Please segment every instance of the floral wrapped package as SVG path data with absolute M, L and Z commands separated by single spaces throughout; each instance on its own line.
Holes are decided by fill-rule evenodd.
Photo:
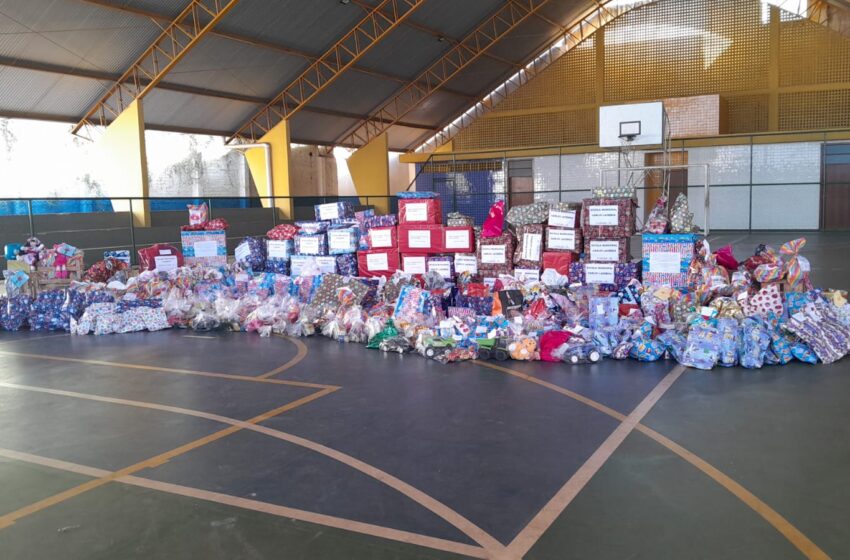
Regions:
M 582 228 L 585 239 L 609 239 L 625 237 L 629 237 L 635 233 L 635 225 L 637 204 L 632 198 L 600 198 L 598 199 L 584 199 L 582 209 Z

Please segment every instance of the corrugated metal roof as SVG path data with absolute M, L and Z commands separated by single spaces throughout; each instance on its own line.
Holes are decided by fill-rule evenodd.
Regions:
M 208 130 L 232 133 L 286 86 L 310 63 L 356 24 L 378 0 L 352 0 L 346 5 L 337 0 L 241 0 L 210 34 L 203 38 L 144 101 L 148 125 L 193 131 Z M 44 116 L 78 120 L 109 84 L 108 80 L 120 75 L 150 45 L 167 23 L 187 5 L 187 0 L 0 0 L 0 114 Z M 429 0 L 373 48 L 353 68 L 342 75 L 291 120 L 291 137 L 303 142 L 331 143 L 359 122 L 351 115 L 367 116 L 453 46 L 453 40 L 462 38 L 505 3 L 499 0 Z M 437 128 L 470 106 L 498 81 L 514 71 L 513 67 L 483 56 L 446 85 L 456 93 L 438 91 L 402 118 L 403 122 Z M 554 27 L 533 16 L 489 51 L 510 61 L 526 61 L 555 31 Z M 561 25 L 590 4 L 591 0 L 551 0 L 541 12 Z M 401 150 L 432 131 L 396 125 L 390 131 L 390 147 Z

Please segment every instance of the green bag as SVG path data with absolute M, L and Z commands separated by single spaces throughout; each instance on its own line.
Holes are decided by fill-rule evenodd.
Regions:
M 395 327 L 393 322 L 390 318 L 383 329 L 369 340 L 366 347 L 368 349 L 378 349 L 381 342 L 385 339 L 399 335 L 398 331 Z

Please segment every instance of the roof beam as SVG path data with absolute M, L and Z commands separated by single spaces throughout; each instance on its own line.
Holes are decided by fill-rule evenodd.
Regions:
M 479 57 L 489 48 L 515 29 L 550 0 L 509 0 L 494 13 L 482 22 L 456 45 L 431 65 L 419 76 L 390 98 L 371 115 L 375 120 L 362 120 L 339 139 L 344 144 L 362 146 L 391 127 L 416 107 Z
M 359 60 L 375 45 L 379 42 L 423 4 L 425 0 L 383 0 L 348 32 L 333 45 L 315 62 L 287 86 L 270 102 L 236 131 L 226 142 L 231 142 L 237 138 L 253 141 L 262 136 L 281 121 L 290 118 L 322 92 L 342 74 Z M 390 14 L 383 13 L 385 6 L 390 8 Z
M 249 37 L 239 34 L 215 29 L 208 32 L 208 36 L 213 36 L 272 51 L 304 59 L 310 63 L 314 63 L 318 60 L 318 56 L 304 51 L 262 39 Z M 79 0 L 79 1 L 120 12 L 133 14 L 150 19 L 159 26 L 161 22 L 169 21 L 169 17 L 161 13 L 133 6 L 117 5 L 107 0 Z M 402 76 L 365 67 L 361 65 L 353 65 L 350 70 L 366 75 L 399 83 L 407 83 L 408 79 Z M 472 100 L 472 96 L 456 90 L 445 90 L 446 92 L 463 98 Z
M 132 101 L 143 99 L 163 78 L 196 44 L 211 29 L 237 4 L 240 0 L 191 0 L 184 10 L 166 27 L 158 37 L 100 99 L 92 106 L 81 120 L 71 131 L 75 134 L 94 119 L 104 122 L 109 114 L 116 118 Z

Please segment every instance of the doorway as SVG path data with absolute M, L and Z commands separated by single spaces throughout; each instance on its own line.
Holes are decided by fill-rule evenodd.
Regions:
M 658 198 L 662 193 L 664 174 L 661 170 L 647 172 L 645 183 L 645 193 L 643 201 L 644 215 L 648 215 Z M 668 203 L 671 207 L 673 202 L 680 193 L 687 195 L 688 179 L 688 172 L 687 168 L 672 170 L 670 174 L 670 190 Z M 651 152 L 645 154 L 644 165 L 649 166 L 665 165 L 663 152 Z M 684 151 L 669 152 L 669 161 L 671 165 L 688 165 L 688 152 Z
M 821 200 L 821 229 L 835 231 L 850 230 L 850 143 L 843 144 L 827 144 L 823 145 Z

